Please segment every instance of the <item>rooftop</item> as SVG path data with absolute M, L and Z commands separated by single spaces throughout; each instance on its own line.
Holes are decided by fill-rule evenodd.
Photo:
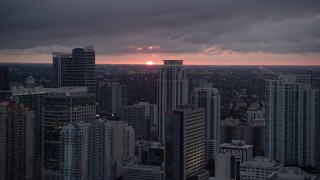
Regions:
M 283 166 L 283 164 L 279 163 L 278 163 L 272 159 L 267 157 L 260 156 L 256 156 L 256 157 L 249 161 L 243 163 L 241 166 L 242 167 L 246 166 L 251 167 L 258 167 L 262 168 L 260 167 L 267 168 L 279 168 Z
M 124 167 L 124 168 L 137 169 L 153 170 L 154 172 L 154 170 L 161 171 L 162 174 L 162 171 L 161 166 L 145 165 L 133 163 L 130 163 L 125 166 Z
M 246 146 L 245 141 L 241 140 L 232 140 L 232 143 L 225 143 L 220 145 L 219 147 L 222 148 L 237 149 L 244 149 L 242 150 L 252 149 L 253 147 L 253 145 L 247 145 Z
M 179 66 L 183 65 L 183 60 L 162 60 L 164 61 L 164 65 L 167 66 L 175 66 L 175 65 Z
M 51 88 L 49 94 L 52 95 L 69 96 L 79 96 L 88 94 L 87 91 L 87 87 L 73 87 L 69 86 L 67 87 L 55 88 Z
M 306 172 L 301 170 L 300 168 L 294 167 L 283 167 L 279 169 L 278 172 L 275 172 L 271 174 L 268 178 L 269 179 L 298 179 L 296 180 L 303 179 L 307 179 L 311 180 L 316 178 L 315 176 L 311 175 Z

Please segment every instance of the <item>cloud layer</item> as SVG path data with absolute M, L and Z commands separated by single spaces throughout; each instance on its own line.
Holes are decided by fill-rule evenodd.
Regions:
M 19 49 L 23 49 L 27 52 L 38 53 L 49 53 L 53 51 L 65 51 L 69 52 L 71 47 L 79 47 L 89 45 L 95 45 L 98 54 L 110 55 L 144 53 L 193 53 L 216 54 L 226 51 L 246 53 L 255 52 L 283 54 L 300 53 L 316 53 L 320 51 L 320 0 L 270 0 L 266 1 L 254 0 L 206 0 L 198 1 L 192 0 L 174 1 L 146 0 L 70 0 L 64 1 L 60 0 L 50 1 L 31 0 L 27 1 L 1 1 L 0 6 L 0 53 L 17 53 Z

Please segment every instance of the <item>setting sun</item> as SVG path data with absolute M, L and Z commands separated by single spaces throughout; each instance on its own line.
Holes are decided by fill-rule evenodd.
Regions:
M 152 65 L 155 64 L 151 61 L 149 61 L 145 64 L 148 65 Z

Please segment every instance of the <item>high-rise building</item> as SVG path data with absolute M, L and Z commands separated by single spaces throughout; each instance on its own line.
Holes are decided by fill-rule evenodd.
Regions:
M 166 120 L 165 133 L 165 173 L 166 179 L 184 180 L 188 178 L 199 174 L 203 172 L 205 167 L 205 110 L 201 108 L 194 108 L 190 105 L 181 105 L 179 109 L 167 111 L 165 119 Z
M 99 82 L 97 89 L 97 103 L 98 101 L 97 109 L 97 113 L 101 115 L 117 114 L 116 113 L 117 107 L 124 106 L 128 105 L 127 104 L 127 87 L 123 85 L 120 85 L 119 82 L 105 81 L 101 81 L 103 82 Z
M 120 177 L 123 172 L 123 166 L 134 161 L 134 132 L 133 128 L 123 121 L 118 121 L 103 119 L 97 119 L 93 117 L 87 117 L 76 122 L 72 122 L 62 128 L 62 141 L 61 145 L 62 161 L 63 166 L 62 171 L 63 179 L 114 179 Z
M 33 175 L 34 155 L 34 145 L 33 141 L 34 139 L 34 135 L 35 121 L 34 112 L 28 109 L 12 100 L 1 102 L 0 107 L 0 179 L 2 180 L 13 179 L 30 180 L 34 179 Z
M 257 180 L 266 179 L 273 173 L 278 171 L 283 165 L 283 164 L 277 162 L 269 158 L 257 156 L 251 160 L 241 164 L 240 169 L 240 179 L 243 180 Z
M 64 127 L 62 131 L 63 165 L 63 179 L 102 179 L 107 176 L 105 169 L 105 161 L 104 156 L 111 152 L 105 151 L 105 135 L 104 124 L 102 120 L 98 120 L 87 118 L 82 121 L 76 122 L 71 123 Z
M 319 89 L 314 89 L 311 85 L 311 74 L 306 75 L 280 75 L 277 79 L 267 80 L 266 83 L 266 129 L 267 127 L 266 155 L 286 165 L 291 165 L 295 164 L 301 166 L 307 166 L 316 167 L 317 152 L 317 137 L 317 123 L 320 121 L 319 110 L 315 108 L 319 106 Z
M 44 97 L 47 95 L 50 90 L 50 89 L 43 88 L 42 86 L 35 86 L 33 77 L 29 76 L 27 79 L 26 83 L 27 87 L 26 88 L 22 86 L 12 86 L 11 93 L 12 93 L 11 98 L 12 98 L 16 101 L 22 104 L 33 111 L 35 116 L 34 132 L 34 136 L 33 143 L 34 141 L 33 169 L 33 175 L 34 179 L 41 179 L 42 156 L 42 140 L 43 142 L 42 135 L 42 110 Z
M 0 91 L 3 91 L 10 90 L 9 81 L 9 71 L 7 66 L 1 66 L 0 64 Z
M 132 126 L 129 126 L 126 122 L 122 121 L 109 121 L 112 125 L 112 157 L 113 163 L 116 167 L 114 171 L 114 177 L 118 178 L 122 176 L 123 170 L 122 172 L 123 163 L 124 165 L 126 160 L 129 164 L 131 162 L 134 155 L 135 132 Z
M 62 167 L 60 155 L 61 137 L 60 135 L 63 127 L 64 126 L 71 122 L 76 122 L 82 118 L 91 117 L 95 117 L 96 110 L 95 103 L 95 95 L 87 92 L 87 87 L 64 87 L 53 90 L 44 98 L 43 113 L 43 168 L 42 175 L 44 179 L 49 179 L 58 180 L 61 176 L 61 171 Z
M 113 158 L 115 159 L 125 157 L 130 157 L 134 156 L 134 147 L 135 137 L 134 139 L 135 133 L 133 127 L 128 125 L 126 122 L 122 121 L 112 121 L 113 132 L 112 137 L 113 135 L 113 143 L 112 141 L 113 147 Z
M 315 118 L 319 119 L 315 122 L 315 133 L 316 131 L 315 140 L 315 166 L 318 171 L 320 171 L 320 119 L 319 121 L 320 117 L 320 91 L 316 91 L 315 94 Z
M 92 93 L 96 93 L 95 67 L 95 52 L 93 46 L 89 46 L 84 48 L 76 48 L 72 50 L 72 54 L 55 52 L 51 55 L 53 55 L 53 62 L 52 83 L 52 87 L 56 88 L 68 86 L 85 86 L 88 88 L 88 92 Z
M 134 128 L 135 132 L 135 140 L 147 140 L 148 134 L 147 135 L 148 124 L 148 120 L 145 115 L 145 109 L 143 106 L 139 106 L 131 105 L 130 106 L 126 106 L 118 107 L 117 110 L 117 114 L 118 114 L 121 121 L 125 121 L 126 122 Z
M 205 128 L 206 140 L 205 139 L 206 147 L 206 161 L 207 163 L 209 159 L 213 159 L 215 155 L 218 151 L 219 150 L 220 138 L 220 95 L 219 91 L 215 88 L 212 88 L 212 84 L 210 83 L 206 83 L 208 84 L 203 84 L 199 87 L 198 87 L 193 90 L 191 99 L 196 108 L 205 108 L 205 112 L 206 118 Z
M 135 137 L 136 141 L 139 140 L 149 140 L 150 131 L 152 126 L 154 123 L 156 116 L 157 112 L 156 105 L 152 105 L 147 102 L 140 102 L 139 104 L 123 106 L 117 108 L 117 114 L 122 122 L 123 121 L 124 121 L 134 128 L 135 132 Z
M 157 122 L 158 130 L 158 140 L 164 145 L 165 129 L 165 112 L 168 110 L 172 110 L 178 108 L 179 105 L 186 104 L 188 103 L 188 80 L 186 76 L 186 73 L 183 66 L 183 60 L 164 60 L 164 65 L 160 72 L 160 76 L 157 82 L 158 114 L 158 124 Z

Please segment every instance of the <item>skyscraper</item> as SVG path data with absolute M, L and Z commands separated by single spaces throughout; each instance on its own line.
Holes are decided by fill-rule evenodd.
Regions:
M 22 105 L 11 100 L 1 102 L 0 109 L 0 179 L 6 180 L 13 179 L 30 180 L 34 179 L 33 175 L 34 155 L 34 142 L 33 144 L 34 136 L 33 138 L 34 133 L 35 123 L 34 112 L 26 108 Z
M 1 91 L 10 90 L 9 83 L 9 71 L 7 66 L 1 66 L 0 64 L 0 89 Z
M 134 155 L 134 132 L 133 128 L 123 121 L 118 121 L 103 119 L 97 119 L 93 117 L 89 117 L 81 119 L 77 122 L 72 122 L 63 127 L 61 139 L 62 153 L 62 158 L 63 165 L 62 170 L 63 179 L 115 179 L 122 175 L 122 166 L 128 162 Z
M 165 121 L 166 119 L 165 134 L 165 173 L 166 179 L 183 180 L 195 176 L 201 176 L 206 174 L 206 172 L 208 176 L 208 172 L 204 170 L 205 164 L 205 110 L 201 108 L 194 109 L 192 105 L 181 105 L 179 109 L 167 111 Z
M 154 122 L 156 114 L 156 105 L 149 104 L 148 102 L 140 102 L 139 104 L 123 106 L 117 108 L 117 113 L 121 121 L 125 121 L 126 122 L 135 129 L 135 133 L 136 141 L 139 140 L 149 140 L 150 130 Z
M 34 179 L 41 179 L 42 151 L 42 110 L 44 97 L 49 93 L 47 92 L 51 90 L 50 89 L 46 89 L 41 86 L 34 86 L 34 81 L 33 77 L 29 76 L 26 82 L 27 88 L 26 88 L 22 86 L 15 87 L 17 86 L 13 86 L 11 91 L 12 93 L 12 98 L 26 107 L 30 109 L 34 112 L 35 118 L 34 127 L 33 132 L 34 136 L 33 143 L 34 141 L 33 168 L 33 175 Z
M 280 75 L 277 79 L 267 80 L 266 83 L 266 126 L 267 130 L 266 155 L 282 163 L 291 165 L 296 164 L 300 166 L 309 166 L 316 167 L 317 151 L 317 130 L 316 131 L 317 124 L 320 120 L 319 113 L 319 90 L 311 87 L 311 75 Z
M 88 118 L 81 121 L 71 123 L 64 127 L 62 131 L 63 160 L 63 179 L 102 179 L 107 175 L 104 167 L 105 161 L 104 156 L 110 151 L 105 151 L 106 145 L 105 147 L 104 131 L 105 133 L 103 121 Z
M 68 86 L 85 86 L 88 88 L 88 92 L 95 93 L 96 89 L 95 70 L 95 52 L 93 46 L 89 46 L 84 48 L 76 48 L 72 50 L 72 54 L 55 52 L 51 55 L 53 55 L 53 62 L 52 83 L 52 87 L 56 88 Z
M 71 122 L 76 122 L 82 118 L 91 117 L 95 117 L 95 95 L 93 94 L 87 93 L 87 87 L 65 87 L 63 88 L 59 88 L 52 91 L 44 98 L 43 113 L 43 170 L 42 174 L 44 179 L 57 179 L 61 178 L 61 163 L 60 154 L 61 136 L 60 136 L 63 126 L 64 126 Z
M 119 82 L 105 81 L 101 81 L 103 82 L 99 82 L 97 89 L 97 100 L 98 104 L 97 109 L 97 113 L 102 115 L 102 114 L 106 115 L 111 114 L 115 114 L 118 106 L 126 106 L 127 104 L 127 87 L 123 85 L 120 85 Z
M 115 164 L 115 170 L 113 170 L 113 177 L 114 177 L 118 178 L 122 176 L 122 167 L 126 162 L 124 161 L 130 162 L 134 155 L 134 154 L 135 133 L 133 127 L 128 125 L 126 122 L 122 121 L 109 121 L 111 126 L 112 126 L 112 142 L 111 140 L 112 148 L 111 150 L 112 154 L 112 162 L 114 166 Z
M 158 95 L 158 116 L 159 114 L 158 123 L 158 138 L 160 142 L 164 144 L 165 120 L 165 111 L 170 110 L 176 109 L 180 105 L 188 103 L 188 80 L 186 76 L 186 73 L 183 66 L 183 60 L 164 60 L 164 66 L 160 72 L 160 77 L 157 82 Z
M 205 125 L 206 129 L 205 128 L 206 140 L 206 161 L 207 163 L 209 159 L 213 159 L 218 151 L 220 142 L 220 94 L 217 88 L 213 88 L 211 83 L 201 85 L 201 86 L 194 89 L 191 96 L 192 102 L 195 106 L 197 108 L 203 108 L 205 109 L 206 121 Z
M 316 131 L 315 140 L 315 166 L 318 171 L 320 171 L 320 119 L 320 91 L 316 91 L 315 94 L 315 118 L 317 118 L 318 119 L 315 124 L 315 133 Z

